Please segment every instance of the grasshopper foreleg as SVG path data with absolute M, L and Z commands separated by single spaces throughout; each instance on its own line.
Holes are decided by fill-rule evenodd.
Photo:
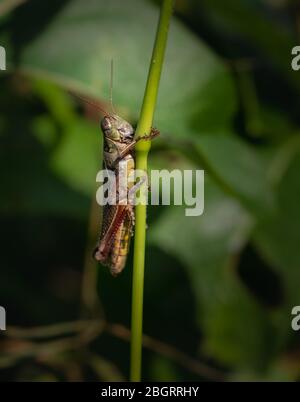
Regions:
M 114 167 L 113 165 L 114 169 L 122 159 L 131 151 L 132 151 L 137 143 L 142 140 L 152 140 L 160 135 L 160 131 L 154 128 L 151 128 L 151 131 L 149 135 L 141 136 L 138 137 L 125 147 L 119 154 L 118 158 L 114 161 Z
M 160 135 L 160 131 L 152 127 L 150 133 L 150 134 L 142 136 L 137 137 L 135 141 L 135 142 L 134 146 L 138 141 L 145 140 L 152 140 Z

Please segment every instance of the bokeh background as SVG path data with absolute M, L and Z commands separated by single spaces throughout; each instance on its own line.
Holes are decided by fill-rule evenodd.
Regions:
M 298 380 L 300 376 L 300 335 L 291 329 L 291 307 L 300 304 L 300 180 L 300 73 L 291 70 L 291 49 L 300 43 L 300 9 L 297 0 L 177 0 L 154 124 L 163 134 L 153 143 L 149 167 L 163 169 L 205 169 L 205 213 L 197 218 L 185 217 L 182 207 L 149 207 L 144 317 L 145 346 L 142 377 L 147 380 Z M 100 225 L 100 210 L 95 204 L 96 174 L 101 165 L 102 135 L 99 128 L 100 115 L 96 109 L 77 100 L 69 93 L 79 93 L 105 107 L 109 103 L 110 59 L 114 60 L 114 102 L 119 114 L 135 124 L 139 114 L 157 22 L 159 2 L 136 0 L 4 1 L 0 1 L 0 43 L 7 51 L 7 72 L 0 71 L 0 267 L 0 304 L 6 308 L 8 329 L 0 337 L 0 380 L 61 381 L 119 380 L 128 378 L 132 258 L 130 254 L 124 273 L 116 280 L 90 257 Z

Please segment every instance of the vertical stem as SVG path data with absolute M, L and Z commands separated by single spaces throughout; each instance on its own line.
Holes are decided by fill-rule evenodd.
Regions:
M 143 320 L 143 304 L 144 282 L 145 251 L 146 231 L 146 205 L 141 204 L 136 206 L 135 211 L 135 218 L 136 224 L 135 228 L 134 249 L 133 271 L 132 294 L 131 337 L 131 358 L 130 377 L 131 381 L 140 381 L 141 379 L 142 342 Z M 142 169 L 146 171 L 147 167 L 147 152 L 141 152 L 137 158 L 137 168 Z
M 131 347 L 130 381 L 141 381 L 142 345 L 143 315 L 144 270 L 145 260 L 146 220 L 147 185 L 145 182 L 140 191 L 144 196 L 142 202 L 137 205 L 135 209 L 136 220 L 135 229 L 134 249 L 133 272 L 132 299 Z M 172 12 L 174 0 L 163 0 L 162 2 L 156 37 L 149 70 L 148 78 L 143 101 L 139 122 L 136 131 L 136 137 L 148 135 L 151 131 L 154 113 L 163 63 L 168 34 L 170 20 Z M 136 169 L 139 170 L 147 171 L 147 158 L 151 145 L 150 141 L 145 140 L 139 142 L 136 146 Z

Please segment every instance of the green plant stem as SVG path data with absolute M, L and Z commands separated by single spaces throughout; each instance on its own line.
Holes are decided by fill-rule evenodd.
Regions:
M 144 270 L 145 260 L 146 218 L 147 183 L 143 183 L 140 190 L 144 197 L 135 209 L 135 214 L 136 218 L 135 229 L 133 271 L 132 300 L 131 345 L 131 354 L 130 381 L 141 381 L 142 343 L 143 313 Z M 173 4 L 174 0 L 163 0 L 162 2 L 156 37 L 151 61 L 149 71 L 140 117 L 136 131 L 135 137 L 144 136 L 150 134 L 152 125 L 154 112 L 156 104 L 159 85 L 167 40 L 170 20 L 172 14 Z M 151 141 L 143 140 L 136 145 L 136 169 L 147 172 L 147 158 L 151 145 Z

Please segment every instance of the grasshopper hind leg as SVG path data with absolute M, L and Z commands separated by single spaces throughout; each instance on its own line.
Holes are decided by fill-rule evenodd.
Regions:
M 120 227 L 117 232 L 112 246 L 111 251 L 109 258 L 109 268 L 112 275 L 115 276 L 122 272 L 126 264 L 127 257 L 129 249 L 130 240 L 132 227 L 132 215 L 133 211 L 129 210 L 124 221 Z

